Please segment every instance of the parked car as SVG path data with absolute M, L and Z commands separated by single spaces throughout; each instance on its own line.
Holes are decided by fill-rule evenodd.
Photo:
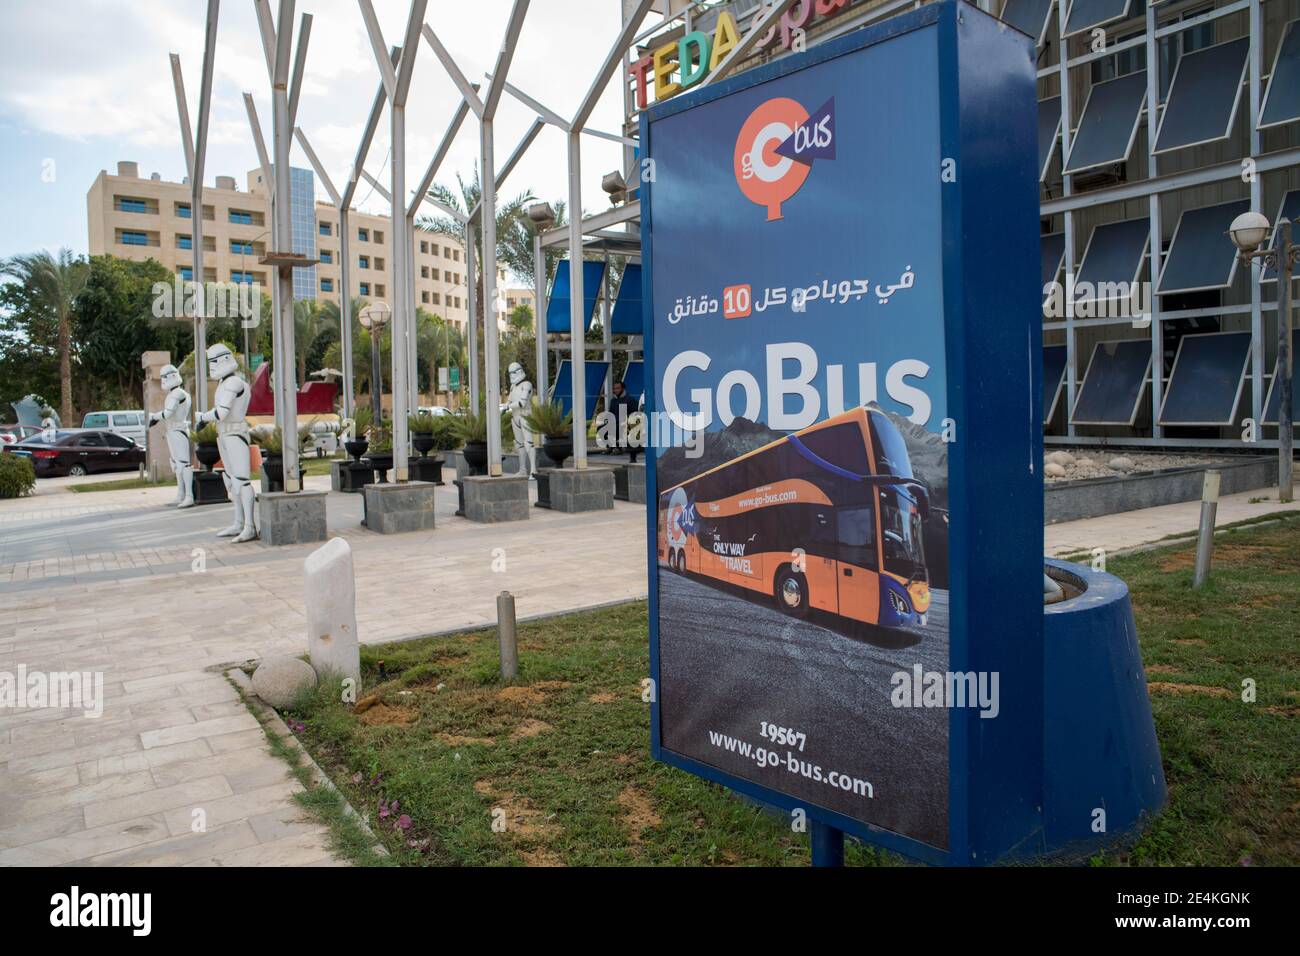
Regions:
M 420 414 L 430 414 L 436 417 L 441 416 L 449 415 L 453 414 L 451 410 L 444 406 L 422 406 L 417 409 Z
M 95 472 L 137 469 L 145 460 L 145 449 L 128 438 L 106 430 L 58 429 L 52 431 L 48 430 L 18 443 L 4 446 L 3 454 L 26 456 L 32 461 L 37 478 L 65 475 L 80 476 Z
M 28 438 L 38 435 L 41 431 L 40 426 L 20 425 L 13 424 L 9 425 L 0 425 L 0 445 L 11 445 Z
M 82 429 L 96 429 L 103 430 L 129 438 L 142 447 L 147 445 L 148 415 L 141 410 L 113 410 L 89 412 L 83 417 Z

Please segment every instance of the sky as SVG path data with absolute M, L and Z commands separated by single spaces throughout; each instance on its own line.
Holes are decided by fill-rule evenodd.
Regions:
M 0 257 L 43 249 L 87 253 L 86 195 L 101 168 L 115 172 L 118 160 L 137 160 L 143 178 L 157 171 L 165 181 L 180 181 L 186 173 L 168 53 L 180 54 L 191 116 L 196 122 L 204 38 L 205 0 L 5 0 L 0 5 L 0 34 L 7 38 L 0 71 Z M 297 0 L 295 16 L 310 12 L 314 17 L 297 120 L 339 191 L 344 188 L 380 77 L 357 0 Z M 532 0 L 509 75 L 513 83 L 562 116 L 572 117 L 620 28 L 621 0 Z M 223 0 L 220 11 L 205 185 L 212 186 L 217 175 L 233 175 L 242 190 L 257 160 L 241 94 L 252 92 L 270 149 L 270 87 L 252 0 Z M 471 81 L 494 67 L 512 0 L 429 0 L 425 18 Z M 429 45 L 421 40 L 407 111 L 407 184 L 414 188 L 449 124 L 460 97 Z M 503 187 L 503 198 L 526 189 L 545 200 L 566 199 L 565 146 L 562 132 L 547 126 Z M 582 160 L 583 204 L 590 213 L 607 207 L 600 176 L 621 166 L 621 148 L 615 143 L 584 136 Z M 533 113 L 512 97 L 504 95 L 495 124 L 497 163 L 502 165 L 532 121 Z M 455 189 L 457 172 L 468 178 L 478 157 L 478 126 L 470 114 L 436 180 Z M 386 45 L 401 44 L 409 0 L 373 0 Z M 616 72 L 587 126 L 617 133 L 623 115 Z M 387 182 L 388 120 L 385 109 L 365 167 L 381 182 Z M 362 180 L 353 207 L 387 216 L 388 204 Z M 311 165 L 296 142 L 290 155 L 293 166 Z M 318 179 L 317 199 L 329 199 Z

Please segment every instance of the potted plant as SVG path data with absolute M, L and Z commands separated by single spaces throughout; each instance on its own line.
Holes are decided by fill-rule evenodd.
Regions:
M 271 491 L 283 490 L 283 436 L 280 427 L 275 427 L 268 430 L 261 430 L 253 435 L 254 444 L 257 444 L 263 455 L 262 466 L 263 473 L 267 478 Z
M 426 412 L 421 412 L 416 414 L 408 415 L 408 427 L 412 437 L 412 445 L 422 459 L 426 457 L 428 452 L 435 447 L 434 434 L 436 419 L 432 413 Z
M 372 426 L 370 430 L 369 450 L 366 456 L 366 460 L 375 471 L 379 483 L 386 483 L 386 472 L 393 467 L 392 438 L 391 429 L 381 426 Z
M 566 414 L 559 402 L 536 403 L 524 418 L 525 424 L 536 435 L 542 436 L 542 452 L 556 467 L 562 467 L 564 460 L 573 453 L 572 426 L 572 413 Z
M 217 443 L 218 432 L 215 423 L 207 423 L 202 428 L 190 431 L 190 437 L 196 447 L 196 457 L 207 472 L 212 472 L 215 465 L 220 459 L 220 452 Z
M 487 418 L 483 415 L 476 415 L 471 412 L 457 417 L 455 421 L 455 435 L 462 444 L 466 463 L 473 474 L 482 474 L 486 473 L 487 455 Z
M 373 412 L 367 407 L 361 407 L 356 409 L 354 417 L 351 421 L 350 438 L 343 445 L 355 463 L 365 456 L 368 446 L 367 434 L 373 422 Z

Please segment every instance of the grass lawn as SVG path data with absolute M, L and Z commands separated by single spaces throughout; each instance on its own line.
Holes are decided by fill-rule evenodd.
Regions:
M 520 679 L 509 687 L 498 682 L 495 633 L 486 631 L 362 649 L 366 694 L 354 709 L 341 703 L 338 685 L 322 687 L 286 718 L 305 745 L 401 864 L 734 865 L 806 865 L 807 835 L 792 833 L 788 823 L 684 772 L 654 763 L 648 756 L 648 705 L 641 701 L 641 682 L 648 671 L 645 604 L 637 603 L 520 626 Z M 1295 745 L 1300 714 L 1300 519 L 1276 525 L 1247 528 L 1219 537 L 1211 586 L 1191 591 L 1193 545 L 1182 544 L 1113 560 L 1110 566 L 1132 589 L 1172 802 L 1134 846 L 1094 860 L 1102 864 L 1300 864 L 1300 756 Z M 847 850 L 850 865 L 897 864 L 899 858 L 853 844 Z M 1254 679 L 1258 702 L 1241 702 L 1241 683 Z
M 170 480 L 160 483 L 152 482 L 147 479 L 127 478 L 120 480 L 69 485 L 69 489 L 76 493 L 88 493 L 106 491 L 114 491 L 158 487 L 162 485 L 174 487 L 174 482 Z M 331 458 L 319 459 L 313 456 L 300 458 L 301 475 L 308 476 L 329 475 Z M 251 476 L 254 481 L 260 480 L 261 473 L 259 469 Z

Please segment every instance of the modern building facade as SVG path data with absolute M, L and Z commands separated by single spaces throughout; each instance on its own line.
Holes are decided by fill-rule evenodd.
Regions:
M 976 4 L 1032 38 L 1037 56 L 1043 315 L 1024 318 L 1042 323 L 1044 343 L 1044 426 L 1048 443 L 1261 448 L 1277 442 L 1278 390 L 1274 386 L 1279 334 L 1277 275 L 1238 263 L 1226 230 L 1237 212 L 1255 210 L 1276 221 L 1300 218 L 1300 0 L 981 0 Z M 716 4 L 673 4 L 683 15 L 674 26 L 645 39 L 627 59 L 625 134 L 635 135 L 637 113 L 650 102 L 682 93 L 673 43 L 692 30 L 717 38 L 718 18 L 731 16 L 741 37 L 764 5 L 752 0 Z M 916 6 L 915 0 L 796 0 L 740 69 L 751 68 Z
M 187 281 L 192 279 L 191 211 L 190 185 L 162 180 L 157 174 L 141 179 L 137 163 L 119 161 L 115 175 L 101 170 L 87 194 L 89 252 L 139 260 L 152 258 Z M 203 192 L 204 280 L 210 282 L 253 282 L 269 289 L 272 276 L 258 261 L 266 254 L 271 233 L 269 201 L 260 168 L 247 174 L 247 189 L 239 190 L 233 177 L 220 176 Z M 309 169 L 291 169 L 291 214 L 294 251 L 320 260 L 314 267 L 294 270 L 294 298 L 339 301 L 341 277 L 338 209 L 314 199 L 314 175 Z M 416 305 L 464 329 L 468 316 L 468 279 L 464 246 L 450 237 L 417 231 L 414 240 Z M 356 233 L 350 240 L 352 297 L 388 301 L 394 292 L 389 218 L 353 211 L 348 218 Z M 515 303 L 532 301 L 532 291 L 509 288 L 504 270 L 498 274 L 497 321 L 503 327 Z

